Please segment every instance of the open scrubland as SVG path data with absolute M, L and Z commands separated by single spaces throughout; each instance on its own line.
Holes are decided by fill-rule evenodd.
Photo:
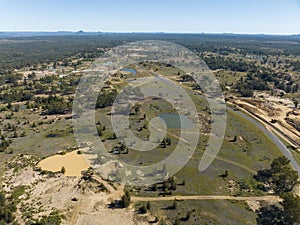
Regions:
M 1 133 L 0 150 L 0 166 L 2 186 L 0 196 L 0 221 L 9 224 L 86 224 L 257 224 L 278 219 L 286 221 L 291 220 L 288 215 L 298 215 L 299 199 L 293 193 L 299 194 L 298 175 L 277 145 L 263 130 L 239 113 L 248 113 L 270 130 L 286 145 L 296 161 L 300 161 L 299 145 L 300 141 L 299 124 L 299 74 L 300 56 L 299 37 L 236 36 L 149 34 L 106 34 L 86 36 L 14 38 L 6 40 L 0 38 L 0 129 Z M 158 62 L 144 62 L 137 65 L 128 65 L 129 70 L 117 72 L 99 95 L 96 105 L 95 121 L 96 135 L 101 140 L 111 158 L 137 166 L 146 166 L 161 161 L 172 153 L 181 139 L 180 134 L 185 131 L 176 118 L 176 111 L 172 105 L 161 98 L 146 97 L 134 105 L 129 117 L 131 130 L 136 137 L 147 140 L 150 134 L 149 121 L 158 116 L 167 115 L 166 122 L 168 126 L 166 136 L 156 149 L 146 152 L 140 152 L 123 145 L 115 134 L 110 120 L 112 104 L 116 96 L 125 86 L 130 85 L 138 92 L 138 86 L 153 85 L 146 81 L 162 76 L 169 81 L 182 86 L 194 102 L 201 126 L 197 147 L 189 162 L 177 173 L 162 182 L 144 187 L 130 186 L 111 181 L 111 165 L 105 165 L 104 173 L 98 173 L 96 168 L 101 164 L 101 156 L 90 154 L 92 149 L 88 142 L 85 146 L 77 146 L 73 133 L 72 106 L 75 90 L 82 76 L 94 60 L 112 47 L 130 41 L 150 39 L 174 41 L 196 52 L 213 71 L 223 91 L 228 106 L 225 137 L 218 155 L 210 167 L 202 172 L 198 172 L 198 166 L 207 145 L 212 123 L 206 96 L 189 75 L 174 66 Z M 187 125 L 193 118 L 188 112 L 183 115 Z M 136 84 L 140 77 L 146 82 Z

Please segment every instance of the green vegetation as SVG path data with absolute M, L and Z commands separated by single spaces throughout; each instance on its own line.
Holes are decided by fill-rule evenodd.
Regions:
M 131 194 L 141 196 L 149 196 L 153 197 L 160 196 L 185 195 L 221 195 L 244 196 L 254 196 L 265 195 L 264 190 L 260 188 L 260 182 L 253 178 L 256 171 L 268 168 L 272 161 L 281 155 L 280 151 L 264 133 L 256 129 L 258 128 L 233 111 L 228 109 L 228 115 L 226 137 L 218 156 L 211 167 L 204 172 L 200 176 L 197 167 L 205 149 L 207 138 L 205 134 L 209 132 L 209 125 L 205 128 L 199 138 L 198 146 L 192 158 L 181 171 L 173 177 L 163 182 L 147 187 L 130 189 Z M 98 135 L 100 132 L 103 142 L 114 156 L 119 160 L 125 161 L 131 164 L 137 165 L 141 164 L 146 165 L 160 161 L 171 153 L 178 142 L 177 136 L 179 135 L 177 128 L 168 128 L 167 135 L 156 149 L 150 152 L 144 152 L 142 154 L 129 148 L 127 154 L 121 154 L 122 145 L 115 138 L 111 138 L 114 133 L 109 122 L 109 107 L 98 109 L 96 116 Z M 169 112 L 174 112 L 173 106 L 159 98 L 146 98 L 134 106 L 130 114 L 130 128 L 136 136 L 143 139 L 147 139 L 149 132 L 146 125 L 148 121 L 162 113 Z M 205 217 L 205 221 L 218 223 L 216 219 L 205 216 L 199 218 L 199 213 L 195 214 L 192 207 L 187 207 L 187 212 L 180 207 L 180 202 L 172 202 L 167 205 L 161 202 L 151 203 L 150 209 L 147 209 L 147 205 L 140 203 L 136 205 L 137 212 L 144 213 L 149 210 L 153 215 L 160 214 L 166 215 L 169 221 L 173 222 L 178 221 L 183 223 L 192 221 L 195 223 L 199 222 L 197 219 Z M 192 89 L 193 85 L 189 77 L 183 75 L 179 78 L 185 81 L 184 86 L 194 101 L 198 110 L 203 113 L 202 120 L 209 121 L 209 112 L 205 98 L 201 95 L 195 95 Z M 177 82 L 178 69 L 161 64 L 148 62 L 141 66 L 155 71 L 160 74 L 166 75 L 171 79 Z M 256 217 L 255 213 L 250 211 L 246 205 L 242 204 L 233 205 L 229 204 L 225 201 L 226 207 L 230 208 L 235 207 L 246 211 L 247 217 L 240 223 L 254 223 Z M 237 220 L 238 214 L 238 210 L 233 210 L 231 217 L 225 221 L 232 221 Z M 203 214 L 210 212 L 204 206 Z M 214 210 L 220 210 L 217 203 L 216 205 Z M 105 131 L 101 130 L 102 125 L 106 127 Z M 191 205 L 198 205 L 195 200 Z M 182 213 L 180 217 L 174 215 Z M 128 202 L 123 197 L 123 201 Z M 166 208 L 166 210 L 161 210 L 161 208 Z M 282 174 L 286 172 L 285 169 Z
M 116 97 L 117 97 L 117 92 L 114 88 L 111 92 L 102 91 L 100 95 L 99 95 L 96 103 L 96 107 L 99 108 L 104 108 L 108 106 L 112 106 L 113 102 L 114 102 Z
M 195 201 L 197 200 L 187 200 L 183 201 L 176 201 L 176 210 L 173 206 L 175 201 L 162 201 L 164 202 L 152 201 L 151 206 L 150 213 L 155 216 L 157 216 L 159 220 L 163 220 L 172 224 L 187 224 L 251 224 L 255 224 L 256 215 L 247 208 L 245 203 L 239 202 L 219 200 Z
M 88 68 L 93 60 L 112 47 L 127 42 L 150 39 L 171 41 L 186 46 L 200 56 L 214 72 L 226 94 L 250 97 L 255 90 L 263 91 L 274 94 L 276 89 L 282 90 L 281 94 L 292 98 L 297 105 L 299 101 L 299 80 L 300 56 L 299 37 L 253 36 L 217 35 L 131 34 L 100 34 L 102 35 L 20 38 L 11 38 L 5 45 L 0 37 L 0 164 L 2 172 L 6 160 L 17 155 L 27 153 L 43 157 L 62 151 L 64 153 L 74 148 L 75 141 L 72 133 L 71 110 L 74 94 L 84 70 Z M 148 187 L 127 188 L 121 202 L 112 202 L 111 207 L 129 207 L 132 195 L 144 196 L 203 195 L 256 196 L 265 195 L 267 191 L 273 191 L 284 199 L 281 204 L 264 206 L 258 211 L 257 224 L 290 224 L 299 223 L 299 198 L 294 196 L 290 192 L 297 182 L 298 176 L 289 165 L 289 161 L 284 158 L 274 144 L 252 124 L 230 110 L 228 116 L 226 135 L 221 150 L 210 168 L 200 174 L 197 168 L 205 150 L 210 130 L 210 114 L 206 99 L 188 74 L 171 65 L 158 62 L 143 62 L 132 66 L 137 72 L 135 78 L 150 76 L 144 70 L 154 71 L 158 74 L 165 75 L 174 82 L 182 82 L 183 86 L 194 102 L 201 115 L 200 121 L 203 125 L 196 150 L 192 158 L 182 170 L 165 181 Z M 256 214 L 250 210 L 246 204 L 239 202 L 212 200 L 210 201 L 179 201 L 138 203 L 136 207 L 139 213 L 150 212 L 159 224 L 199 224 L 203 223 L 214 224 L 255 224 Z M 106 84 L 107 88 L 100 93 L 96 106 L 97 134 L 112 156 L 129 164 L 146 166 L 160 161 L 171 154 L 179 141 L 180 129 L 168 127 L 166 136 L 155 150 L 148 152 L 138 152 L 123 144 L 117 138 L 110 121 L 110 108 L 120 90 L 127 85 L 132 77 L 118 73 Z M 137 137 L 146 140 L 150 138 L 149 121 L 162 113 L 172 113 L 176 111 L 171 104 L 160 98 L 146 98 L 134 105 L 128 104 L 128 108 L 120 109 L 120 113 L 130 107 L 130 128 Z M 19 186 L 12 192 L 11 197 L 6 197 L 4 193 L 0 193 L 0 225 L 14 222 L 14 213 L 20 197 L 25 192 L 25 187 Z M 33 221 L 29 224 L 60 224 L 63 218 L 58 211 L 53 211 L 50 215 Z M 122 92 L 125 99 L 132 92 L 141 96 L 140 89 L 129 87 Z M 16 161 L 7 166 L 16 172 L 20 169 Z M 26 161 L 26 165 L 32 165 L 36 163 L 35 159 Z M 61 173 L 65 173 L 65 168 L 61 167 Z M 31 219 L 30 212 L 26 212 Z
M 9 203 L 7 199 L 5 198 L 5 194 L 1 192 L 0 195 L 0 224 L 4 224 L 3 225 L 13 222 L 14 218 L 13 213 L 14 213 L 16 209 L 14 204 Z
M 65 167 L 62 167 L 60 172 L 63 174 L 65 174 L 66 170 Z
M 127 208 L 130 204 L 130 195 L 129 191 L 125 189 L 125 193 L 122 197 L 121 203 L 123 207 Z
M 298 176 L 297 172 L 291 169 L 289 165 L 289 160 L 282 156 L 274 159 L 271 165 L 271 168 L 263 171 L 259 171 L 257 177 L 259 181 L 263 182 L 268 189 L 272 189 L 279 195 L 284 199 L 279 205 L 268 205 L 261 208 L 258 212 L 257 223 L 260 225 L 275 224 L 273 225 L 285 224 L 289 225 L 298 224 L 300 221 L 300 197 L 295 195 L 291 192 L 295 186 L 298 182 Z
M 26 188 L 25 186 L 18 186 L 13 190 L 12 191 L 10 196 L 6 193 L 2 191 L 0 193 L 0 223 L 1 225 L 11 224 L 18 224 L 13 221 L 15 221 L 15 217 L 14 214 L 17 209 L 17 204 L 21 201 L 20 198 L 25 192 Z
M 43 216 L 39 221 L 31 223 L 33 225 L 60 225 L 62 221 L 62 220 L 64 217 L 60 215 L 58 211 L 54 211 L 52 212 L 51 212 L 49 216 Z
M 257 224 L 262 225 L 268 225 L 272 224 L 277 225 L 291 225 L 298 224 L 300 221 L 300 197 L 296 196 L 295 196 L 291 193 L 286 193 L 282 195 L 283 201 L 279 206 L 271 205 L 264 207 L 263 207 L 258 211 Z
M 289 160 L 283 156 L 282 156 L 273 160 L 272 164 L 270 169 L 266 169 L 258 172 L 257 176 L 255 176 L 258 181 L 262 182 L 270 189 L 274 190 L 276 194 L 281 194 L 286 192 L 290 192 L 298 182 L 298 173 L 291 168 L 289 164 Z

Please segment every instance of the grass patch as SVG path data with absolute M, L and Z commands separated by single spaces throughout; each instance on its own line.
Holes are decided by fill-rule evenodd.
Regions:
M 243 202 L 230 201 L 218 200 L 204 200 L 200 201 L 192 200 L 185 201 L 177 201 L 175 210 L 174 208 L 174 201 L 160 202 L 151 202 L 151 206 L 150 210 L 151 214 L 157 216 L 155 217 L 161 218 L 165 215 L 172 224 L 176 221 L 180 221 L 180 224 L 255 224 L 256 214 L 248 209 L 248 206 Z M 189 219 L 186 218 L 189 213 Z

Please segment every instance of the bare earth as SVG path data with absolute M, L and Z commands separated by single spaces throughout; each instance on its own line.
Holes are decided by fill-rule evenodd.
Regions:
M 3 182 L 4 190 L 8 193 L 16 187 L 22 185 L 26 186 L 26 192 L 19 198 L 23 200 L 17 206 L 16 218 L 19 224 L 25 224 L 25 219 L 22 215 L 25 213 L 32 212 L 33 218 L 37 219 L 43 216 L 48 216 L 51 212 L 56 211 L 65 216 L 65 221 L 64 219 L 62 225 L 79 224 L 97 224 L 113 225 L 118 224 L 123 225 L 140 225 L 147 224 L 148 215 L 138 215 L 130 209 L 109 209 L 107 204 L 113 199 L 119 199 L 123 192 L 123 186 L 117 186 L 115 189 L 99 177 L 95 176 L 91 179 L 87 181 L 83 180 L 80 176 L 66 176 L 59 173 L 55 175 L 41 175 L 40 172 L 34 170 L 32 166 L 27 166 L 16 171 L 13 168 L 6 171 Z M 74 166 L 78 165 L 76 159 L 83 157 L 75 152 L 66 155 L 68 160 L 73 159 Z M 30 160 L 31 156 L 25 156 L 13 160 L 20 166 L 26 160 Z M 54 157 L 55 161 L 51 156 L 51 162 L 56 162 L 60 167 L 62 162 L 61 157 Z M 100 191 L 99 186 L 101 182 L 106 187 L 108 191 Z M 74 174 L 74 171 L 68 171 Z
M 294 127 L 287 123 L 285 119 L 288 114 L 293 114 L 294 109 L 291 105 L 287 100 L 272 96 L 272 98 L 267 98 L 266 100 L 251 98 L 239 98 L 235 97 L 235 98 L 231 100 L 234 104 L 239 106 L 248 112 L 265 121 L 271 126 L 275 128 L 277 132 L 280 132 L 283 139 L 291 145 L 297 148 L 300 143 L 300 132 L 294 128 Z M 276 120 L 278 122 L 271 124 L 271 123 L 272 120 Z

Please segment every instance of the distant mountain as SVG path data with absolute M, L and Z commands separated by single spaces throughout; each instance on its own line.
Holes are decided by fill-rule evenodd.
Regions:
M 46 36 L 58 36 L 77 35 L 98 35 L 102 33 L 103 32 L 85 32 L 81 30 L 77 32 L 66 31 L 50 32 L 43 32 L 45 31 L 37 32 L 0 32 L 0 38 L 4 38 L 21 37 L 27 37 Z
M 5 38 L 28 37 L 32 37 L 59 36 L 72 36 L 101 35 L 136 35 L 189 35 L 212 36 L 216 36 L 220 37 L 220 36 L 232 38 L 230 37 L 252 37 L 275 38 L 290 38 L 298 40 L 300 38 L 300 34 L 290 35 L 279 35 L 257 34 L 246 34 L 224 33 L 218 33 L 220 34 L 214 33 L 176 33 L 154 32 L 130 32 L 126 33 L 110 32 L 86 32 L 82 30 L 80 30 L 76 32 L 70 31 L 64 31 L 50 32 L 46 31 L 34 32 L 22 31 L 10 32 L 0 31 L 0 38 Z

